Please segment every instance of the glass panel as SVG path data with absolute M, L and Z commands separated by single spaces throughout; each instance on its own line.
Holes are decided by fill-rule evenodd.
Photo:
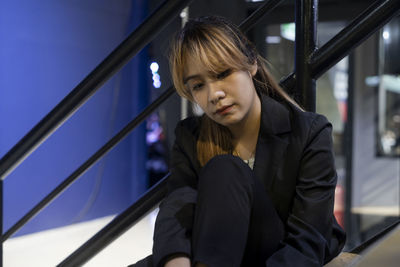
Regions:
M 349 151 L 345 149 L 345 129 L 347 121 L 348 97 L 348 58 L 346 57 L 331 68 L 317 80 L 317 92 L 316 97 L 317 101 L 316 106 L 316 112 L 325 115 L 332 124 L 333 145 L 335 157 L 335 161 L 338 178 L 337 186 L 335 194 L 335 201 L 334 214 L 339 224 L 343 227 L 345 226 L 344 216 L 345 202 L 345 197 L 346 173 L 347 165 L 346 157 Z
M 378 131 L 377 145 L 378 154 L 382 156 L 400 156 L 400 63 L 400 54 L 398 50 L 400 46 L 400 16 L 391 20 L 388 24 L 384 26 L 380 33 L 379 41 L 379 55 L 380 59 L 379 70 L 379 78 L 375 79 L 379 84 Z M 374 80 L 370 78 L 368 82 L 373 82 Z
M 385 64 L 385 54 L 382 48 L 384 30 L 375 34 L 364 42 L 356 49 L 354 54 L 353 79 L 354 83 L 352 87 L 353 101 L 352 148 L 352 174 L 351 223 L 350 240 L 353 247 L 362 243 L 383 230 L 397 220 L 399 216 L 399 179 L 400 169 L 399 159 L 393 156 L 396 150 L 396 146 L 394 142 L 396 133 L 396 112 L 398 113 L 398 107 L 399 99 L 396 92 L 389 90 L 391 86 L 389 82 L 392 77 L 392 73 L 387 73 L 389 65 Z M 394 49 L 391 58 L 396 58 L 400 53 Z

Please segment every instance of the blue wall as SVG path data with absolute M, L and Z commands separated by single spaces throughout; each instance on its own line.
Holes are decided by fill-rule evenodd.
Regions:
M 142 20 L 146 14 L 146 1 L 121 1 L 89 0 L 82 1 L 52 0 L 31 1 L 27 0 L 8 0 L 0 2 L 0 158 L 10 149 L 60 101 L 122 41 Z M 148 103 L 146 72 L 147 57 L 145 50 L 110 80 L 77 112 L 11 174 L 6 178 L 4 186 L 4 230 L 11 226 L 69 175 L 116 133 Z M 146 154 L 144 125 L 142 125 L 87 172 L 58 198 L 22 229 L 17 235 L 28 233 L 120 212 L 135 200 L 146 189 L 145 154 Z

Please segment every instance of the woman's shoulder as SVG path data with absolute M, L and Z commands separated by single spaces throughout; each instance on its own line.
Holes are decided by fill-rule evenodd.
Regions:
M 190 131 L 194 131 L 198 130 L 199 127 L 201 122 L 201 117 L 197 116 L 190 116 L 178 122 L 176 128 L 183 128 Z
M 312 112 L 306 111 L 299 106 L 295 104 L 285 100 L 274 100 L 277 101 L 281 104 L 286 107 L 286 108 L 289 112 L 291 120 L 292 125 L 294 125 L 301 128 L 308 129 L 311 127 L 320 126 L 325 127 L 323 126 L 328 126 L 331 124 L 328 120 L 325 115 L 314 112 Z
M 290 108 L 292 131 L 292 135 L 296 140 L 304 145 L 310 144 L 314 140 L 319 137 L 330 143 L 332 131 L 332 124 L 328 121 L 327 117 L 321 114 L 314 112 L 305 111 L 299 108 L 292 104 L 289 104 Z
M 263 96 L 263 112 L 266 124 L 273 124 L 268 127 L 275 129 L 276 133 L 281 128 L 281 132 L 286 132 L 290 129 L 296 135 L 300 135 L 308 133 L 310 129 L 315 128 L 320 128 L 329 127 L 330 123 L 325 116 L 314 112 L 310 112 L 306 111 L 294 103 L 287 100 L 266 96 L 268 97 Z M 283 131 L 282 129 L 286 129 L 287 131 Z
M 295 108 L 293 112 L 293 115 L 297 120 L 304 128 L 312 130 L 316 130 L 316 128 L 320 128 L 331 127 L 331 123 L 330 123 L 325 115 L 314 112 L 304 111 L 297 108 Z
M 192 133 L 190 134 L 196 135 L 198 132 L 200 127 L 201 121 L 201 117 L 197 116 L 190 116 L 178 122 L 175 129 L 175 134 L 177 134 L 183 132 Z
M 191 116 L 189 117 L 184 119 L 178 122 L 175 129 L 175 135 L 176 141 L 180 141 L 185 140 L 185 143 L 189 142 L 193 142 L 197 139 L 199 134 L 201 121 L 201 117 L 197 116 Z

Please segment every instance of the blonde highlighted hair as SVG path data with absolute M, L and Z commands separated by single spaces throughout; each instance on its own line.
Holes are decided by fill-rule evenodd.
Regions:
M 203 65 L 209 72 L 217 74 L 227 69 L 249 71 L 257 63 L 257 72 L 253 77 L 253 81 L 258 94 L 264 94 L 273 97 L 277 97 L 298 106 L 286 93 L 273 78 L 268 71 L 265 64 L 266 61 L 259 55 L 254 46 L 236 26 L 227 20 L 221 17 L 211 16 L 189 20 L 181 31 L 179 31 L 171 45 L 169 60 L 173 83 L 179 95 L 193 102 L 194 101 L 190 90 L 184 85 L 184 76 L 189 58 L 196 62 Z M 208 160 L 217 155 L 233 153 L 232 137 L 230 132 L 226 127 L 215 122 L 204 114 L 201 120 L 199 137 L 197 144 L 197 154 L 199 162 L 202 166 L 206 164 Z

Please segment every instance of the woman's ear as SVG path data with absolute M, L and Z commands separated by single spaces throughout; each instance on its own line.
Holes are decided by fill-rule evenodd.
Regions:
M 256 75 L 258 68 L 257 62 L 255 62 L 252 66 L 250 72 L 252 77 L 254 77 Z

